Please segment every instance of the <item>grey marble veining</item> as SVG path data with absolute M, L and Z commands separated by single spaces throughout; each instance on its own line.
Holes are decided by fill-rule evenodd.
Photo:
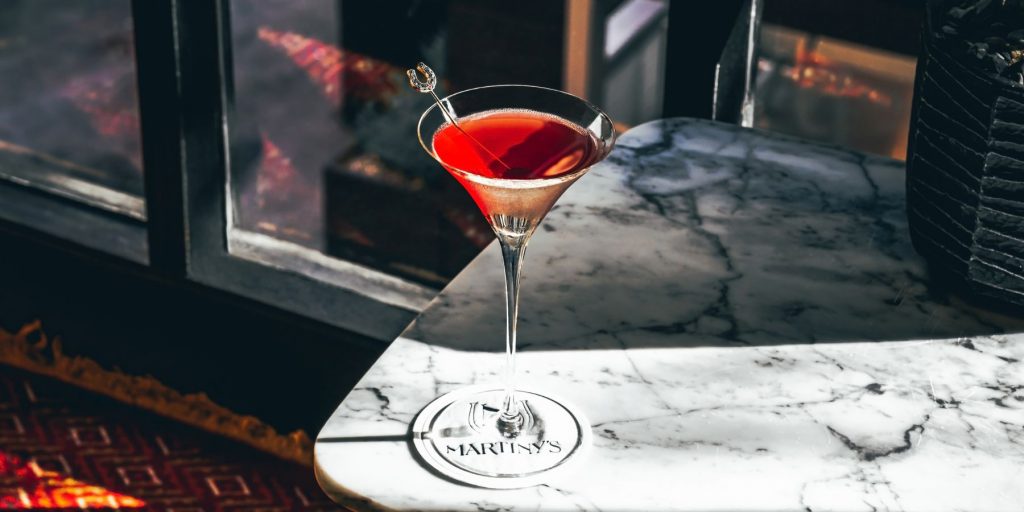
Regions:
M 903 167 L 898 162 L 715 123 L 677 119 L 645 124 L 623 135 L 612 155 L 566 193 L 529 246 L 523 277 L 519 370 L 522 384 L 555 391 L 578 405 L 593 423 L 594 449 L 578 470 L 549 485 L 514 491 L 494 491 L 462 486 L 434 476 L 413 458 L 406 435 L 417 412 L 436 396 L 468 384 L 500 382 L 504 320 L 500 257 L 494 245 L 482 253 L 386 351 L 323 427 L 315 449 L 317 474 L 325 490 L 339 502 L 402 510 L 601 510 L 605 511 L 716 510 L 915 510 L 1024 510 L 1024 334 L 1024 322 L 975 308 L 938 290 L 909 243 L 904 212 Z

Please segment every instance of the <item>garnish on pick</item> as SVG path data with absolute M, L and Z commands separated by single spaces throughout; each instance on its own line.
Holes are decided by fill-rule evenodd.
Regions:
M 454 113 L 448 111 L 434 91 L 437 83 L 437 78 L 435 73 L 429 66 L 421 62 L 417 64 L 416 69 L 408 69 L 407 74 L 411 87 L 422 93 L 429 93 L 444 116 L 458 131 L 464 135 L 487 154 L 505 168 L 505 172 L 511 172 L 513 169 L 474 137 L 465 131 L 459 124 Z M 423 80 L 421 80 L 416 70 L 423 74 Z

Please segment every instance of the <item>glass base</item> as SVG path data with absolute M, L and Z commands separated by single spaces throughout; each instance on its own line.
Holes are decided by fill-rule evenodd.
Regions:
M 413 442 L 416 450 L 425 462 L 443 475 L 460 482 L 485 488 L 508 489 L 527 487 L 544 483 L 579 462 L 590 445 L 591 426 L 578 410 L 548 394 L 522 389 L 516 392 L 523 423 L 520 433 L 512 438 L 505 437 L 496 425 L 505 390 L 492 387 L 472 387 L 457 390 L 437 398 L 420 412 L 413 425 Z

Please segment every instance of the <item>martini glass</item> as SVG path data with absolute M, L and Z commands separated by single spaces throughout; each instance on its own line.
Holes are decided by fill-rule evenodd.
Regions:
M 414 445 L 424 461 L 441 473 L 460 482 L 487 488 L 517 488 L 540 484 L 578 460 L 590 443 L 590 425 L 576 408 L 544 390 L 517 389 L 515 360 L 520 272 L 527 243 L 545 216 L 565 190 L 610 152 L 615 139 L 611 121 L 600 109 L 577 97 L 554 89 L 521 85 L 498 85 L 465 90 L 440 100 L 424 112 L 418 126 L 419 141 L 426 152 L 443 166 L 470 194 L 496 234 L 502 252 L 505 274 L 507 318 L 504 383 L 457 390 L 432 401 L 417 417 L 413 426 Z

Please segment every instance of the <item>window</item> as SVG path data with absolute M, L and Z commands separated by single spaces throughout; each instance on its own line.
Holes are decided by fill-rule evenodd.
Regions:
M 443 70 L 451 56 L 444 6 L 433 2 L 412 3 L 405 9 L 395 9 L 401 3 L 235 0 L 231 2 L 231 41 L 234 81 L 234 117 L 231 124 L 230 222 L 229 241 L 231 253 L 259 261 L 322 268 L 326 273 L 357 269 L 331 261 L 343 260 L 424 287 L 439 289 L 493 238 L 468 196 L 422 151 L 415 136 L 416 121 L 431 100 L 406 86 L 405 67 L 422 59 Z M 394 33 L 358 30 L 374 19 L 397 19 Z
M 905 158 L 916 62 L 918 30 L 923 12 L 917 5 L 881 0 L 866 0 L 862 2 L 820 2 L 813 0 L 748 0 L 743 2 L 731 34 L 717 66 L 715 104 L 715 119 L 842 145 L 863 151 L 901 159 Z
M 559 88 L 572 77 L 589 86 L 575 92 L 610 101 L 630 122 L 641 122 L 660 114 L 660 66 L 667 8 L 663 2 L 648 0 L 621 2 L 484 2 L 468 0 L 400 2 L 233 0 L 225 4 L 225 65 L 231 77 L 224 93 L 231 101 L 226 152 L 231 171 L 226 174 L 226 242 L 234 266 L 240 260 L 315 281 L 325 300 L 340 289 L 406 311 L 417 311 L 492 240 L 492 233 L 465 192 L 421 150 L 414 132 L 420 115 L 430 104 L 430 98 L 408 88 L 404 70 L 423 60 L 441 75 L 440 94 L 493 83 L 524 83 Z M 290 307 L 281 294 L 230 278 L 219 268 L 199 278 Z M 574 39 L 567 34 L 567 9 L 588 9 L 588 25 Z M 362 322 L 328 307 L 317 314 L 350 328 Z M 568 55 L 589 55 L 590 68 L 572 72 Z M 642 73 L 648 82 L 637 84 L 623 79 Z M 639 72 L 654 65 L 654 72 Z
M 0 124 L 0 216 L 140 262 L 146 259 L 145 235 L 139 226 L 146 220 L 143 169 L 133 49 L 131 6 L 129 0 L 118 0 L 93 4 L 69 0 L 10 1 L 0 4 Z M 128 225 L 108 221 L 110 216 L 125 218 Z
M 414 127 L 431 99 L 408 88 L 404 69 L 424 60 L 442 76 L 440 94 L 495 83 L 524 83 L 564 89 L 605 105 L 622 129 L 659 116 L 668 6 L 663 0 L 593 0 L 505 2 L 494 0 L 397 0 L 377 3 L 351 0 L 120 0 L 98 3 L 69 0 L 28 0 L 3 3 L 5 37 L 0 40 L 0 64 L 6 71 L 0 89 L 0 229 L 39 229 L 71 247 L 85 246 L 149 265 L 141 274 L 164 282 L 263 303 L 299 316 L 381 340 L 391 340 L 493 237 L 467 194 L 419 147 Z

